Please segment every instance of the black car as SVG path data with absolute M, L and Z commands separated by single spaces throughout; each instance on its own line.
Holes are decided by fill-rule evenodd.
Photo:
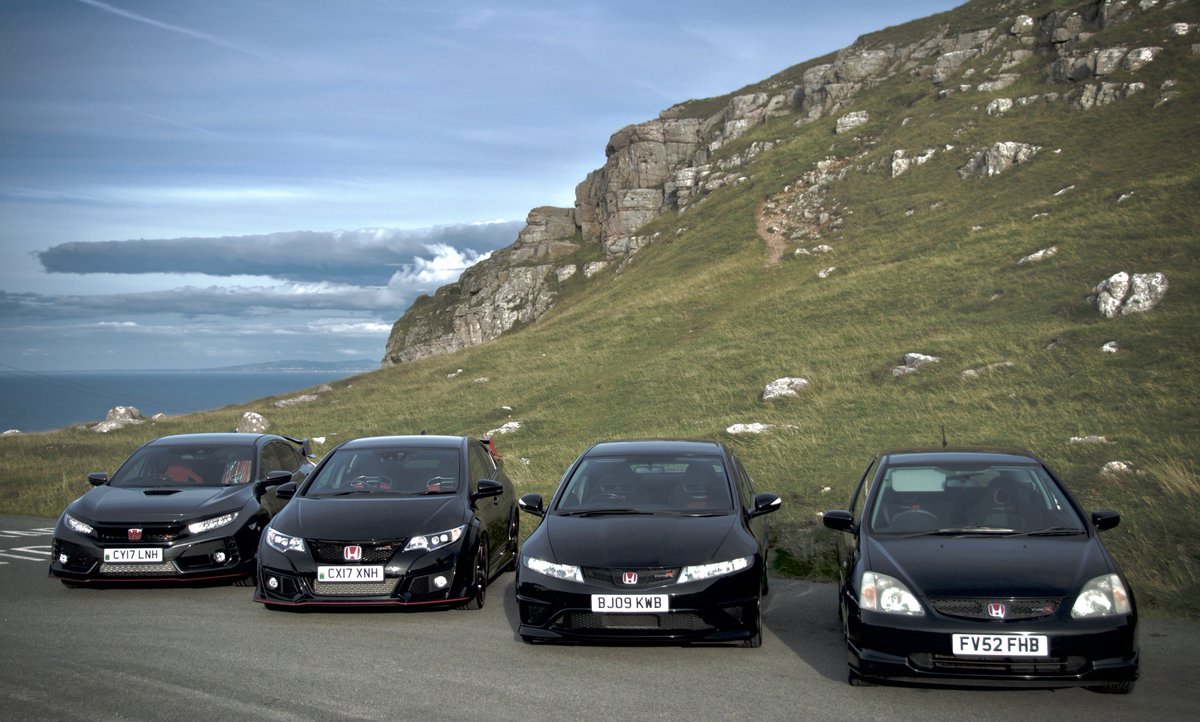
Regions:
M 941 449 L 885 452 L 871 462 L 851 496 L 848 510 L 826 511 L 824 525 L 846 533 L 839 538 L 840 607 L 849 659 L 848 679 L 852 685 L 882 680 L 967 686 L 1086 687 L 1102 692 L 1129 693 L 1138 677 L 1137 618 L 1132 590 L 1097 534 L 1118 524 L 1120 515 L 1107 509 L 1086 513 L 1042 460 L 1027 451 Z
M 68 505 L 55 527 L 50 573 L 69 586 L 98 582 L 194 581 L 229 578 L 252 584 L 259 534 L 283 503 L 270 493 L 270 487 L 302 479 L 312 468 L 306 441 L 270 434 L 216 433 L 175 435 L 158 438 L 142 446 L 122 464 L 110 479 L 104 471 L 88 474 L 93 488 Z
M 755 493 L 751 479 L 733 453 L 723 444 L 701 441 L 650 440 L 606 442 L 590 447 L 571 465 L 547 507 L 539 494 L 525 494 L 518 503 L 523 510 L 544 518 L 523 545 L 516 584 L 520 620 L 519 635 L 527 642 L 558 640 L 587 641 L 738 642 L 756 648 L 761 644 L 760 599 L 767 591 L 767 523 L 763 515 L 779 508 L 781 501 L 776 494 Z
M 516 564 L 519 524 L 513 487 L 491 442 L 463 437 L 417 435 L 362 438 L 343 443 L 328 454 L 301 486 L 284 484 L 276 493 L 293 498 L 262 535 L 255 600 L 273 608 L 313 605 L 461 606 L 477 609 L 484 605 L 487 584 L 493 577 Z

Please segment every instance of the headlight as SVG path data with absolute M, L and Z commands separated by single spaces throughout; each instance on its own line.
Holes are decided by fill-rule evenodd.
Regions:
M 538 559 L 533 557 L 523 556 L 522 561 L 527 568 L 533 571 L 558 579 L 583 583 L 584 581 L 580 567 L 573 565 L 559 564 Z
M 923 608 L 915 596 L 902 582 L 888 575 L 864 571 L 859 596 L 860 609 L 888 613 L 916 616 L 924 616 Z
M 76 519 L 68 514 L 64 514 L 64 520 L 67 526 L 73 531 L 79 534 L 87 536 L 94 536 L 94 528 L 90 525 Z
M 275 550 L 282 552 L 294 551 L 305 552 L 306 548 L 303 539 L 299 537 L 295 537 L 280 533 L 268 526 L 265 537 L 268 545 Z
M 683 583 L 708 579 L 736 572 L 748 568 L 752 561 L 752 557 L 745 557 L 732 560 L 701 565 L 687 566 L 683 568 L 677 582 Z
M 193 534 L 198 534 L 216 529 L 226 525 L 234 521 L 239 514 L 235 512 L 201 521 L 192 523 L 188 525 L 188 531 Z
M 1072 618 L 1086 618 L 1112 616 L 1129 614 L 1132 610 L 1128 594 L 1117 574 L 1107 574 L 1094 578 L 1086 583 L 1072 608 L 1071 614 Z
M 459 540 L 466 529 L 466 524 L 456 528 L 437 533 L 412 537 L 406 545 L 403 551 L 420 550 L 432 551 Z

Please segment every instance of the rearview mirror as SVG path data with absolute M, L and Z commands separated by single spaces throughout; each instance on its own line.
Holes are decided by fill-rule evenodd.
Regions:
M 519 498 L 517 504 L 521 510 L 532 514 L 536 516 L 544 516 L 545 511 L 543 499 L 541 495 L 536 493 L 527 493 Z
M 824 512 L 822 516 L 822 521 L 827 528 L 835 530 L 848 532 L 853 531 L 854 526 L 852 512 L 845 510 L 833 510 Z
M 753 518 L 768 513 L 773 512 L 780 508 L 782 501 L 780 497 L 776 494 L 767 492 L 762 492 L 755 496 L 753 508 L 747 514 L 747 518 Z
M 1120 516 L 1118 512 L 1110 509 L 1100 509 L 1092 512 L 1091 517 L 1093 523 L 1098 531 L 1104 531 L 1116 527 L 1120 521 Z
M 503 495 L 504 487 L 502 483 L 491 479 L 482 479 L 477 482 L 477 491 L 471 495 L 472 500 Z

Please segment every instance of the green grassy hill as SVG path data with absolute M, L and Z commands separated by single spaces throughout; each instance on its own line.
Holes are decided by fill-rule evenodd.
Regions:
M 1031 448 L 1053 465 L 1087 508 L 1117 508 L 1123 523 L 1104 538 L 1132 579 L 1143 612 L 1194 616 L 1200 585 L 1200 339 L 1200 53 L 1200 29 L 1178 38 L 1164 31 L 1168 22 L 1198 23 L 1200 5 L 1184 1 L 1095 33 L 1094 47 L 1158 45 L 1165 49 L 1145 68 L 1113 74 L 1113 82 L 1142 82 L 1145 90 L 1088 111 L 1044 100 L 994 116 L 984 110 L 990 99 L 1072 90 L 1047 83 L 1045 56 L 1025 60 L 1018 84 L 995 93 L 941 91 L 928 80 L 900 75 L 858 95 L 851 109 L 870 111 L 870 121 L 848 133 L 834 133 L 835 116 L 799 126 L 791 115 L 775 118 L 720 150 L 719 157 L 737 153 L 756 141 L 783 141 L 741 169 L 747 180 L 715 191 L 680 215 L 661 216 L 643 231 L 661 235 L 621 270 L 569 279 L 557 307 L 536 322 L 480 347 L 349 378 L 308 404 L 277 409 L 266 400 L 129 428 L 105 435 L 78 430 L 0 438 L 0 512 L 54 515 L 84 489 L 87 471 L 109 470 L 148 438 L 169 433 L 231 429 L 246 408 L 261 412 L 283 433 L 326 438 L 319 451 L 355 436 L 418 432 L 481 434 L 514 420 L 522 427 L 496 440 L 521 491 L 551 492 L 570 461 L 591 442 L 615 438 L 676 436 L 725 440 L 741 455 L 760 489 L 781 493 L 785 508 L 773 518 L 777 569 L 821 578 L 832 574 L 832 533 L 819 525 L 819 511 L 842 507 L 862 471 L 880 448 L 939 444 L 941 426 L 952 444 L 1005 444 Z M 829 157 L 849 167 L 828 189 L 843 225 L 820 240 L 793 240 L 777 263 L 757 226 L 763 202 L 787 200 L 801 177 Z M 1150 312 L 1104 320 L 1087 297 L 1094 286 L 1118 271 L 1167 274 L 1170 286 L 1163 302 Z M 936 23 L 962 23 L 962 30 L 998 26 L 1015 11 L 976 1 L 950 13 L 870 36 L 872 42 L 908 42 Z M 959 177 L 972 150 L 1002 140 L 1041 146 L 1035 158 L 994 177 Z M 762 402 L 763 386 L 784 375 L 809 379 L 808 389 L 787 401 Z M 896 149 L 916 155 L 937 148 L 930 161 L 893 178 L 888 166 Z M 891 373 L 909 351 L 941 359 L 901 378 Z M 1030 16 L 1092 4 L 1017 3 Z M 764 434 L 727 434 L 730 424 L 753 422 L 773 425 Z M 1116 460 L 1132 463 L 1132 472 L 1104 475 L 1102 466 Z M 1059 252 L 1040 262 L 1017 261 L 1051 245 Z M 1002 362 L 1010 364 L 968 379 L 961 372 Z M 821 242 L 833 247 L 827 254 L 794 255 Z M 1071 437 L 1104 436 L 1107 444 L 1072 443 Z M 799 66 L 763 83 L 782 82 L 807 66 Z M 974 81 L 982 80 L 990 61 L 980 57 Z M 1100 351 L 1111 340 L 1120 346 L 1115 355 Z M 715 99 L 695 102 L 697 108 L 722 105 Z

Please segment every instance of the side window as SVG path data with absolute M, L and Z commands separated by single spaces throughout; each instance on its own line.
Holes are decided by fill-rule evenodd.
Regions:
M 491 478 L 492 474 L 492 467 L 485 459 L 483 452 L 473 444 L 468 451 L 468 457 L 470 482 L 474 491 L 476 481 L 486 478 Z
M 877 460 L 873 458 L 864 472 L 853 492 L 849 502 L 848 509 L 854 518 L 858 517 L 860 512 L 859 508 L 869 491 L 869 487 L 864 486 L 866 480 L 874 467 Z
M 753 505 L 753 501 L 755 493 L 752 480 L 741 464 L 740 459 L 734 458 L 733 461 L 735 467 L 738 491 L 741 498 L 743 508 L 749 508 Z
M 264 477 L 267 473 L 277 470 L 285 470 L 294 472 L 299 466 L 299 458 L 295 451 L 288 444 L 281 442 L 271 442 L 265 448 L 263 454 L 263 464 L 259 474 Z

